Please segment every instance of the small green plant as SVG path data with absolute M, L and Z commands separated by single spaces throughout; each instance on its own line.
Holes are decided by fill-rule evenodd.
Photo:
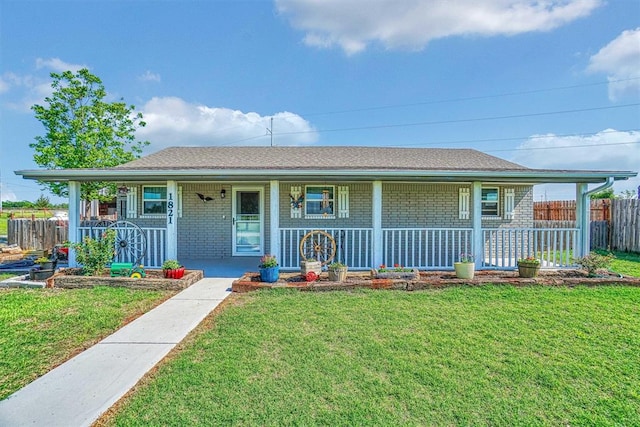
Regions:
M 50 262 L 50 259 L 46 257 L 38 257 L 34 262 L 38 264 L 47 263 L 45 262 Z
M 333 262 L 328 266 L 329 270 L 336 270 L 342 268 L 347 267 L 347 265 L 340 262 Z
M 525 264 L 534 265 L 538 265 L 540 264 L 540 260 L 532 256 L 528 256 L 530 257 L 518 259 L 518 264 Z
M 115 230 L 106 230 L 103 234 L 101 239 L 94 239 L 88 236 L 85 237 L 82 242 L 76 243 L 68 243 L 64 245 L 76 251 L 76 261 L 82 265 L 83 274 L 89 276 L 100 275 L 105 271 L 106 267 L 113 259 L 115 255 L 115 242 L 116 234 Z
M 173 259 L 168 259 L 167 261 L 166 259 L 162 265 L 162 269 L 165 270 L 172 270 L 180 268 L 181 265 L 177 260 Z
M 597 275 L 600 271 L 608 271 L 611 261 L 616 258 L 613 254 L 609 253 L 605 255 L 601 255 L 593 252 L 581 258 L 578 258 L 573 261 L 587 271 L 589 277 L 593 277 Z
M 461 263 L 473 263 L 474 261 L 474 256 L 471 254 L 465 253 L 461 253 L 459 258 Z
M 260 261 L 259 268 L 270 268 L 275 267 L 278 265 L 277 260 L 275 255 L 264 255 L 261 259 Z

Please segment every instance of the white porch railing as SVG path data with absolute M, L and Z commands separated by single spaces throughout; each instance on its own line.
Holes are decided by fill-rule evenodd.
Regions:
M 574 265 L 573 260 L 574 249 L 578 236 L 578 228 L 533 228 L 515 229 L 504 228 L 500 229 L 483 229 L 484 256 L 482 267 L 488 269 L 493 268 L 498 269 L 513 268 L 517 267 L 517 259 L 531 256 L 540 259 L 542 268 L 559 268 L 570 267 Z
M 330 234 L 334 239 L 337 247 L 335 259 L 348 265 L 350 269 L 357 270 L 366 270 L 372 268 L 373 251 L 372 228 L 310 228 L 306 229 L 290 228 L 280 228 L 280 252 L 277 256 L 281 269 L 299 269 L 301 258 L 300 260 L 299 246 L 302 239 L 306 233 L 315 230 L 321 230 Z
M 400 229 L 383 229 L 383 263 L 388 266 L 399 264 L 405 267 L 424 269 L 434 269 L 453 268 L 453 263 L 458 260 L 461 253 L 472 253 L 473 239 L 473 230 L 469 228 L 404 228 Z
M 146 251 L 141 262 L 145 267 L 152 268 L 160 268 L 166 257 L 166 228 L 162 228 L 140 227 L 146 237 Z M 84 226 L 78 228 L 79 232 L 78 238 L 82 240 L 85 236 L 89 236 L 94 239 L 101 237 L 108 227 L 105 226 Z M 134 259 L 130 259 L 126 255 L 122 255 L 113 261 L 120 262 L 134 262 Z M 132 244 L 140 244 L 140 242 L 132 242 Z

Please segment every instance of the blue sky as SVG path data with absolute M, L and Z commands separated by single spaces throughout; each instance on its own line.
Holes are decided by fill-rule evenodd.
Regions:
M 147 125 L 137 137 L 151 142 L 147 152 L 178 145 L 269 145 L 267 131 L 273 118 L 273 142 L 277 145 L 349 145 L 472 148 L 534 168 L 620 170 L 640 171 L 640 3 L 636 0 L 457 0 L 369 0 L 183 1 L 58 1 L 0 0 L 0 166 L 3 200 L 34 200 L 42 193 L 37 184 L 14 175 L 13 170 L 36 168 L 29 144 L 45 130 L 28 108 L 51 93 L 49 73 L 85 67 L 101 78 L 113 101 L 122 98 L 144 114 Z M 574 198 L 575 186 L 536 186 L 535 200 Z M 637 189 L 640 179 L 616 183 L 615 192 Z

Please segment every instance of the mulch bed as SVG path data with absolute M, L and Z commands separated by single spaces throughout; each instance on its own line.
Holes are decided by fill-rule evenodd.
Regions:
M 540 285 L 553 286 L 573 286 L 584 285 L 588 286 L 611 285 L 617 285 L 640 286 L 640 278 L 628 277 L 621 277 L 616 274 L 611 274 L 601 277 L 590 277 L 584 272 L 580 270 L 542 270 L 536 278 L 520 278 L 517 271 L 503 271 L 485 270 L 476 272 L 473 280 L 458 279 L 453 271 L 432 271 L 420 272 L 418 279 L 412 280 L 404 279 L 372 278 L 370 272 L 349 272 L 345 282 L 335 282 L 329 281 L 327 273 L 322 273 L 317 281 L 307 282 L 298 272 L 290 273 L 281 273 L 278 281 L 274 283 L 261 282 L 259 273 L 249 272 L 239 279 L 233 282 L 232 288 L 234 292 L 248 292 L 260 289 L 277 288 L 292 288 L 304 291 L 347 290 L 359 288 L 380 289 L 389 289 L 410 291 L 426 289 L 436 289 L 454 286 L 479 286 L 488 284 L 499 285 L 524 286 Z
M 183 278 L 179 279 L 164 278 L 162 270 L 145 269 L 146 277 L 137 279 L 128 277 L 111 277 L 108 271 L 101 276 L 82 276 L 81 269 L 75 268 L 67 268 L 58 272 L 53 276 L 47 280 L 47 287 L 68 288 L 86 288 L 98 286 L 126 287 L 133 289 L 162 290 L 181 290 L 186 288 L 203 278 L 203 271 L 199 270 L 186 270 Z

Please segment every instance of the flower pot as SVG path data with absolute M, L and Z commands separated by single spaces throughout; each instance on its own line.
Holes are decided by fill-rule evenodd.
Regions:
M 454 262 L 454 267 L 457 278 L 469 280 L 473 279 L 475 271 L 475 264 L 473 263 Z
M 319 276 L 321 273 L 322 269 L 322 265 L 320 261 L 301 261 L 300 264 L 301 274 L 304 278 L 309 272 L 313 272 L 315 273 Z
M 39 263 L 41 271 L 42 270 L 50 270 L 54 269 L 54 262 L 52 261 L 46 261 L 48 262 L 43 262 Z
M 261 281 L 265 282 L 272 283 L 277 281 L 279 277 L 279 265 L 274 267 L 260 268 L 260 273 Z
M 331 281 L 342 282 L 346 280 L 347 273 L 348 271 L 348 267 L 338 267 L 340 268 L 329 269 L 328 273 L 329 275 L 329 280 Z
M 181 266 L 180 268 L 174 269 L 163 269 L 163 273 L 165 278 L 180 279 L 184 276 L 185 271 L 185 267 Z
M 519 276 L 523 278 L 532 278 L 537 277 L 540 269 L 540 264 L 528 263 L 524 263 L 518 262 L 518 268 Z

